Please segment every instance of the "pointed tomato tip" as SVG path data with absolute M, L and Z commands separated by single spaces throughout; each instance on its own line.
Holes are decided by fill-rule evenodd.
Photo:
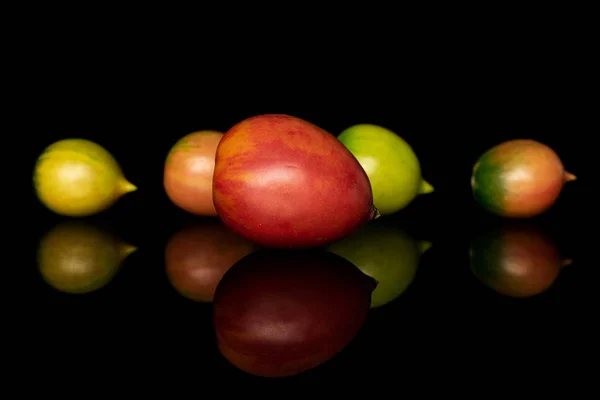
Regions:
M 129 244 L 123 244 L 121 247 L 120 251 L 121 255 L 123 258 L 137 251 L 137 247 Z
M 566 182 L 573 181 L 577 180 L 577 177 L 573 174 L 569 172 L 565 172 L 564 175 L 564 181 Z
M 418 247 L 421 253 L 422 254 L 428 250 L 432 245 L 432 243 L 428 241 L 421 241 L 418 243 Z
M 137 186 L 128 181 L 128 180 L 125 179 L 121 181 L 120 185 L 120 189 L 121 195 L 122 195 L 133 192 L 137 190 L 138 190 Z
M 426 194 L 434 192 L 435 189 L 434 188 L 431 184 L 424 180 L 422 180 L 419 189 L 419 194 Z

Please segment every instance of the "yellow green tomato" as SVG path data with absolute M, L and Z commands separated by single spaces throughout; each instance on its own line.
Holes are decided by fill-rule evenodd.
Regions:
M 390 130 L 380 126 L 369 124 L 360 124 L 347 128 L 337 137 L 357 159 L 367 174 L 371 183 L 375 206 L 382 216 L 392 214 L 406 207 L 417 195 L 433 192 L 434 188 L 422 178 L 419 160 L 410 145 L 398 135 Z
M 74 217 L 88 216 L 102 212 L 110 207 L 125 194 L 136 191 L 137 187 L 126 179 L 115 157 L 99 144 L 85 139 L 72 138 L 57 141 L 45 148 L 36 161 L 33 178 L 34 187 L 39 200 L 49 209 L 60 215 Z

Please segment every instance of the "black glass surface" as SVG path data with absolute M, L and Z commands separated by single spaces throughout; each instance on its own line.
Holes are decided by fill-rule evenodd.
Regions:
M 234 382 L 357 382 L 390 376 L 411 381 L 415 377 L 473 379 L 478 376 L 522 374 L 532 370 L 565 370 L 564 364 L 593 346 L 597 339 L 588 338 L 593 298 L 592 277 L 597 229 L 593 200 L 592 150 L 584 144 L 584 130 L 577 124 L 577 110 L 547 103 L 532 110 L 498 103 L 492 108 L 473 100 L 461 100 L 466 107 L 454 106 L 451 111 L 428 99 L 396 109 L 307 111 L 303 108 L 262 107 L 227 109 L 228 103 L 156 105 L 150 101 L 130 114 L 123 99 L 103 111 L 80 107 L 75 119 L 60 113 L 47 116 L 47 123 L 58 128 L 42 133 L 32 146 L 31 166 L 44 147 L 61 138 L 80 137 L 99 142 L 117 158 L 127 178 L 139 188 L 102 213 L 86 218 L 61 217 L 50 212 L 30 193 L 26 258 L 22 302 L 29 307 L 28 322 L 38 339 L 30 341 L 26 350 L 32 359 L 43 360 L 50 373 L 57 368 L 49 360 L 66 363 L 62 370 L 126 376 L 135 371 L 158 379 L 167 375 Z M 166 196 L 161 182 L 166 154 L 177 139 L 195 130 L 212 129 L 224 131 L 243 118 L 262 113 L 284 113 L 303 118 L 335 134 L 353 124 L 366 122 L 388 127 L 408 141 L 419 158 L 425 179 L 435 187 L 435 193 L 419 196 L 404 210 L 369 223 L 371 230 L 361 231 L 337 255 L 326 249 L 279 251 L 254 248 L 226 228 L 217 218 L 196 217 L 176 207 Z M 523 220 L 508 220 L 487 213 L 473 199 L 470 187 L 471 168 L 483 151 L 503 141 L 518 138 L 532 138 L 551 145 L 578 180 L 567 185 L 556 204 L 542 216 Z M 249 270 L 229 279 L 220 307 L 240 311 L 255 306 L 255 319 L 246 320 L 249 332 L 267 331 L 271 342 L 240 350 L 219 348 L 212 291 L 235 259 L 245 263 Z M 284 379 L 260 378 L 238 367 L 263 369 L 255 363 L 270 347 L 297 352 L 319 365 Z M 370 283 L 356 282 L 360 264 L 374 262 L 391 264 L 390 277 L 382 276 L 373 294 L 378 296 L 378 306 L 365 309 L 364 294 Z M 269 326 L 268 291 L 274 299 L 291 296 L 289 312 L 279 326 Z M 291 327 L 310 326 L 309 315 L 314 316 L 313 328 L 329 340 L 312 343 Z M 288 262 L 295 267 L 286 273 L 264 267 L 283 266 Z M 252 343 L 254 339 L 237 332 L 237 342 Z M 251 300 L 264 295 L 262 308 Z M 298 269 L 303 262 L 310 267 L 308 272 Z M 333 289 L 328 304 L 327 281 Z M 244 281 L 269 282 L 247 286 Z M 372 252 L 360 254 L 361 248 L 373 248 Z

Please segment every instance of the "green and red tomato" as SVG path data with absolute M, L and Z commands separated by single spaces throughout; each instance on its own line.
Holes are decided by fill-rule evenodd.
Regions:
M 474 198 L 488 212 L 504 217 L 519 218 L 524 218 L 536 216 L 548 210 L 556 201 L 561 193 L 565 183 L 577 179 L 574 175 L 566 171 L 561 160 L 555 151 L 545 144 L 529 139 L 516 139 L 504 142 L 489 149 L 480 156 L 473 168 L 471 180 L 471 185 Z

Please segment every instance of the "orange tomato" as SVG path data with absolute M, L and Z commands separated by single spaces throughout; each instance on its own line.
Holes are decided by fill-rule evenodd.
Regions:
M 206 130 L 194 132 L 181 138 L 171 149 L 166 159 L 164 169 L 164 188 L 171 201 L 180 208 L 190 213 L 205 216 L 217 216 L 213 201 L 212 183 L 215 165 L 215 158 L 217 147 L 224 133 L 216 131 Z

